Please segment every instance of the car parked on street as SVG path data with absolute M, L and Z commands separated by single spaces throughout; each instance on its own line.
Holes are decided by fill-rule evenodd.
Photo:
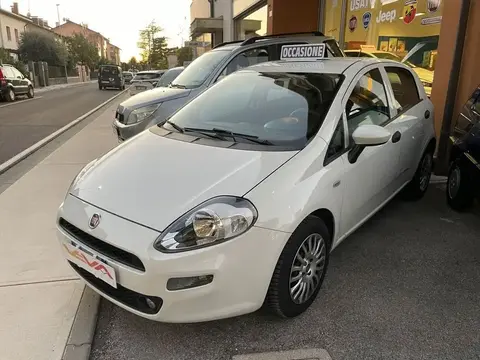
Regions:
M 99 68 L 98 83 L 99 89 L 102 90 L 108 88 L 116 88 L 121 90 L 125 90 L 125 81 L 121 67 L 116 65 L 101 65 Z
M 129 92 L 131 96 L 141 93 L 141 92 L 155 88 L 158 82 L 166 71 L 167 70 L 150 70 L 148 71 L 144 71 L 138 72 L 135 76 L 131 81 L 131 85 L 129 89 Z
M 32 82 L 27 78 L 17 69 L 13 66 L 9 64 L 0 63 L 0 98 L 7 101 L 14 101 L 17 96 L 25 95 L 29 98 L 34 98 L 34 88 Z
M 412 56 L 414 52 L 410 53 L 410 51 L 403 59 L 397 55 L 393 53 L 385 51 L 375 50 L 344 50 L 345 54 L 350 57 L 371 57 L 383 59 L 387 59 L 402 62 L 409 66 L 416 72 L 420 79 L 423 85 L 428 96 L 430 97 L 433 84 L 434 72 L 430 70 L 417 66 L 410 61 L 406 60 Z M 413 51 L 417 51 L 422 47 L 416 47 Z
M 134 76 L 134 74 L 133 73 L 128 71 L 124 71 L 123 74 L 125 81 L 126 84 L 130 84 L 130 83 L 132 80 Z
M 154 89 L 127 100 L 118 106 L 115 119 L 113 125 L 119 141 L 125 140 L 137 134 L 151 126 L 162 122 L 185 104 L 228 75 L 239 69 L 259 63 L 280 59 L 280 47 L 285 44 L 292 44 L 325 43 L 328 57 L 345 57 L 334 38 L 324 36 L 321 32 L 301 33 L 283 34 L 255 37 L 242 41 L 237 41 L 219 44 L 215 48 L 199 57 L 186 67 L 184 71 L 172 82 L 169 88 Z
M 450 154 L 450 165 L 447 183 L 447 188 L 446 195 L 448 204 L 454 209 L 460 211 L 470 208 L 473 204 L 475 199 L 480 197 L 480 91 L 480 85 L 472 94 L 462 109 L 451 137 L 452 146 Z
M 185 67 L 175 67 L 170 69 L 165 72 L 157 83 L 155 88 L 168 87 L 171 83 L 171 82 L 177 78 L 183 71 Z
M 264 305 L 281 317 L 294 317 L 305 311 L 316 298 L 326 273 L 330 252 L 402 190 L 405 198 L 420 199 L 428 189 L 435 148 L 433 106 L 415 72 L 406 65 L 388 60 L 341 58 L 323 60 L 326 44 L 285 45 L 279 49 L 284 61 L 261 63 L 231 74 L 188 103 L 164 122 L 145 131 L 86 166 L 73 181 L 58 213 L 59 239 L 69 264 L 94 290 L 119 306 L 148 319 L 167 322 L 198 322 L 251 313 Z

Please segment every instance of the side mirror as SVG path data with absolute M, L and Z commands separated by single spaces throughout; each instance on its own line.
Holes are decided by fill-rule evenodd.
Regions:
M 361 125 L 353 132 L 352 136 L 354 141 L 356 145 L 363 146 L 375 146 L 384 144 L 390 140 L 391 133 L 383 127 L 376 125 Z
M 391 135 L 389 131 L 382 127 L 377 125 L 361 125 L 353 132 L 352 137 L 355 144 L 348 154 L 348 159 L 351 164 L 356 162 L 363 151 L 367 146 L 376 146 L 384 144 L 388 142 L 391 137 Z

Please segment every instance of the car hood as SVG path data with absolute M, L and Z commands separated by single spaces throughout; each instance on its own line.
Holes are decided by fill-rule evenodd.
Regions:
M 87 166 L 88 170 L 82 171 L 69 189 L 70 194 L 99 208 L 156 230 L 161 231 L 183 214 L 203 202 L 213 197 L 224 195 L 242 196 L 291 158 L 297 151 L 280 152 L 272 151 L 265 152 L 230 149 L 199 144 L 166 138 L 147 131 L 119 146 Z
M 145 91 L 130 98 L 120 104 L 124 108 L 128 108 L 133 109 L 145 106 L 152 104 L 166 101 L 184 97 L 188 96 L 192 90 L 187 89 L 169 88 L 154 88 L 150 90 Z

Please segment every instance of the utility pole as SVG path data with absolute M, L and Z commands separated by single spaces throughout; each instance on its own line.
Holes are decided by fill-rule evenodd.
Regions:
M 60 25 L 60 17 L 59 8 L 60 4 L 56 4 L 57 9 L 57 13 L 58 25 Z

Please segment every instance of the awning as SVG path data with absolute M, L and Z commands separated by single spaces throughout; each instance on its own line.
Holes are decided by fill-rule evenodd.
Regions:
M 197 18 L 190 24 L 190 29 L 192 38 L 198 37 L 205 33 L 213 33 L 219 31 L 223 31 L 223 18 Z

